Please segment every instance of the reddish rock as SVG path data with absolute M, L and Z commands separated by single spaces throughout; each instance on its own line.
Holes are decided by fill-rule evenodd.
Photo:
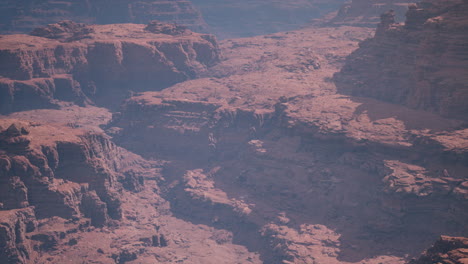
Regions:
M 91 26 L 65 21 L 33 31 L 34 36 L 20 35 L 10 35 L 0 38 L 0 59 L 2 63 L 0 67 L 0 112 L 6 112 L 27 109 L 57 107 L 57 100 L 74 102 L 81 105 L 91 103 L 90 99 L 98 104 L 116 107 L 131 91 L 156 90 L 198 75 L 208 67 L 219 61 L 219 53 L 215 39 L 211 36 L 184 31 L 184 34 L 174 34 L 174 32 L 161 30 L 157 31 L 154 23 L 146 26 L 129 24 L 121 25 Z M 177 28 L 173 25 L 157 24 L 161 27 Z
M 362 42 L 359 49 L 349 56 L 345 66 L 334 78 L 339 92 L 357 96 L 370 97 L 397 104 L 401 104 L 416 109 L 420 109 L 437 113 L 450 118 L 467 120 L 468 107 L 466 103 L 468 99 L 468 54 L 465 49 L 468 42 L 466 31 L 468 24 L 468 6 L 466 1 L 431 1 L 427 0 L 410 7 L 405 24 L 391 24 L 389 20 L 384 19 L 379 26 L 374 38 Z
M 28 263 L 29 260 L 33 258 L 35 254 L 32 243 L 25 236 L 35 230 L 37 226 L 37 222 L 35 216 L 33 207 L 28 207 L 28 208 L 0 211 L 0 261 L 3 263 Z
M 468 238 L 462 237 L 457 237 L 441 236 L 435 243 L 433 246 L 423 253 L 421 257 L 416 260 L 412 260 L 409 264 L 427 264 L 438 263 L 463 264 L 468 263 Z

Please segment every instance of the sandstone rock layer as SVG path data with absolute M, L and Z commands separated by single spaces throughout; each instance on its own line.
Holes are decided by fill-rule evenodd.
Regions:
M 401 104 L 416 109 L 421 109 L 434 112 L 450 118 L 467 120 L 468 107 L 466 103 L 468 99 L 468 55 L 466 47 L 468 43 L 467 29 L 468 23 L 468 3 L 464 1 L 424 1 L 410 7 L 405 25 L 393 23 L 391 18 L 382 21 L 374 37 L 361 43 L 359 49 L 349 56 L 345 65 L 341 71 L 335 75 L 335 81 L 339 92 L 358 96 L 369 97 L 397 104 Z
M 24 35 L 4 35 L 0 40 L 0 108 L 2 113 L 21 110 L 56 106 L 57 100 L 74 102 L 81 105 L 94 101 L 98 104 L 110 106 L 118 104 L 131 91 L 157 90 L 178 82 L 194 77 L 219 60 L 219 55 L 216 40 L 210 35 L 197 34 L 190 31 L 164 33 L 155 29 L 147 30 L 144 25 L 125 24 L 117 25 L 91 26 L 66 21 L 33 31 L 34 36 Z

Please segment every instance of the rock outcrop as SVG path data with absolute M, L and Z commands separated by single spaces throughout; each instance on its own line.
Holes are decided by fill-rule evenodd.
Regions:
M 118 194 L 119 190 L 135 177 L 137 184 L 133 190 L 138 189 L 138 179 L 145 169 L 138 170 L 138 166 L 144 165 L 150 168 L 143 159 L 116 146 L 104 136 L 65 127 L 56 127 L 38 123 L 7 119 L 1 119 L 0 124 L 8 129 L 0 131 L 0 172 L 1 178 L 0 211 L 2 231 L 0 237 L 2 248 L 0 255 L 1 263 L 30 263 L 35 255 L 31 240 L 26 238 L 26 234 L 36 231 L 37 219 L 56 217 L 73 220 L 89 217 L 93 226 L 104 226 L 112 219 L 122 219 L 121 201 Z M 45 243 L 43 239 L 38 239 Z
M 398 22 L 403 22 L 405 18 L 405 15 L 408 10 L 408 6 L 413 3 L 418 2 L 415 0 L 409 0 L 405 1 L 397 0 L 353 0 L 344 4 L 343 4 L 335 16 L 325 23 L 328 25 L 338 26 L 345 25 L 375 27 L 380 23 L 380 15 L 392 9 L 395 13 L 395 20 Z
M 28 109 L 57 107 L 57 101 L 70 101 L 82 105 L 94 102 L 100 105 L 115 106 L 132 91 L 156 90 L 181 81 L 194 77 L 220 60 L 216 40 L 210 35 L 199 34 L 171 25 L 155 22 L 148 25 L 124 24 L 119 25 L 89 26 L 67 21 L 34 30 L 33 35 L 4 35 L 0 40 L 0 112 L 8 112 Z M 159 29 L 154 25 L 159 25 Z
M 464 237 L 455 237 L 441 236 L 431 248 L 424 252 L 422 256 L 419 259 L 411 261 L 410 264 L 419 264 L 442 263 L 458 263 L 462 264 L 468 262 L 468 239 Z
M 61 1 L 35 1 L 27 0 L 23 1 L 7 0 L 0 3 L 0 30 L 1 34 L 22 32 L 27 33 L 35 28 L 58 22 L 64 20 L 72 20 L 78 22 L 90 24 L 102 24 L 125 23 L 145 24 L 152 20 L 159 20 L 171 23 L 176 23 L 184 25 L 195 31 L 206 31 L 206 25 L 199 11 L 194 7 L 190 1 L 182 0 L 173 1 L 161 0 L 152 1 L 132 0 L 119 0 L 115 1 L 103 0 L 89 1 L 85 0 L 69 1 L 71 0 Z
M 357 96 L 370 97 L 392 103 L 404 105 L 416 109 L 420 109 L 437 113 L 450 118 L 467 120 L 468 105 L 466 103 L 468 99 L 468 55 L 466 47 L 468 43 L 468 38 L 466 33 L 468 24 L 468 3 L 464 1 L 431 1 L 427 0 L 410 7 L 405 24 L 392 23 L 391 14 L 384 15 L 382 23 L 378 27 L 375 37 L 361 43 L 360 48 L 348 57 L 346 64 L 340 72 L 335 75 L 335 82 L 339 92 Z

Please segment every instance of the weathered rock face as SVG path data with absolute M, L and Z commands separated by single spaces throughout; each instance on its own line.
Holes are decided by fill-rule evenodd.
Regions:
M 28 263 L 35 258 L 31 240 L 26 239 L 26 234 L 36 231 L 36 219 L 56 217 L 73 220 L 89 217 L 93 226 L 104 226 L 112 219 L 122 219 L 121 201 L 117 193 L 128 182 L 137 182 L 131 189 L 138 190 L 140 183 L 129 178 L 139 179 L 142 169 L 138 170 L 140 164 L 144 164 L 142 159 L 119 148 L 102 135 L 96 135 L 65 127 L 57 127 L 35 123 L 9 119 L 1 119 L 0 125 L 8 129 L 0 131 L 0 173 L 1 179 L 0 208 L 1 224 L 0 243 L 2 247 L 0 259 L 3 263 Z M 130 163 L 132 168 L 127 168 Z
M 336 26 L 343 25 L 363 26 L 370 27 L 376 27 L 380 21 L 380 15 L 390 10 L 395 11 L 395 20 L 398 22 L 403 22 L 409 5 L 416 2 L 415 0 L 409 0 L 405 1 L 397 0 L 352 0 L 351 2 L 343 4 L 336 15 L 336 16 L 329 20 L 327 24 Z
M 358 96 L 369 97 L 397 104 L 401 104 L 416 109 L 421 109 L 438 113 L 446 117 L 467 120 L 468 105 L 466 103 L 468 99 L 468 55 L 466 47 L 468 43 L 467 29 L 468 25 L 468 3 L 464 1 L 423 1 L 415 5 L 411 6 L 407 16 L 406 24 L 402 25 L 393 23 L 391 18 L 385 16 L 376 33 L 374 38 L 362 42 L 359 49 L 349 56 L 346 63 L 341 72 L 335 75 L 335 82 L 339 92 Z
M 201 11 L 210 28 L 210 32 L 214 33 L 221 38 L 226 38 L 243 37 L 268 34 L 283 31 L 295 29 L 311 21 L 337 9 L 345 0 L 292 0 L 288 1 L 268 0 L 226 0 L 222 1 L 212 0 L 192 0 L 193 4 L 197 6 Z
M 126 97 L 130 91 L 156 90 L 196 76 L 206 68 L 220 60 L 216 41 L 213 36 L 193 33 L 187 30 L 162 32 L 140 25 L 127 24 L 123 25 L 89 26 L 66 21 L 33 31 L 34 36 L 22 35 L 4 35 L 0 40 L 0 112 L 8 112 L 29 109 L 55 107 L 57 100 L 74 102 L 83 105 L 93 101 L 98 104 L 109 106 L 120 104 L 120 100 Z
M 115 1 L 103 0 L 89 1 L 85 0 L 71 1 L 37 1 L 25 0 L 21 1 L 8 0 L 0 2 L 0 30 L 1 34 L 15 32 L 29 32 L 35 28 L 58 22 L 66 19 L 84 23 L 93 24 L 129 23 L 144 24 L 152 20 L 158 20 L 185 25 L 193 30 L 200 31 L 206 31 L 206 25 L 199 11 L 192 5 L 190 1 L 180 0 L 174 1 L 160 0 L 152 1 L 130 0 L 119 0 Z
M 419 264 L 442 263 L 460 263 L 462 264 L 468 262 L 468 239 L 464 237 L 455 237 L 441 236 L 431 248 L 424 252 L 422 256 L 419 259 L 411 261 L 410 264 Z
M 34 231 L 37 227 L 37 221 L 32 207 L 27 207 L 27 208 L 8 210 L 7 211 L 1 210 L 0 215 L 0 260 L 3 263 L 27 263 L 30 259 L 34 258 L 34 253 L 31 242 L 26 238 L 26 234 Z

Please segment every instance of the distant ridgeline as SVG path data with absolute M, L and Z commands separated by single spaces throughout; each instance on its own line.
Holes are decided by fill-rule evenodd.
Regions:
M 71 20 L 84 23 L 93 24 L 134 23 L 147 23 L 152 20 L 157 20 L 181 24 L 195 31 L 206 31 L 206 25 L 199 11 L 192 5 L 190 1 L 180 0 L 172 1 L 154 0 L 150 1 L 126 0 L 95 0 L 91 1 L 83 0 L 72 0 L 56 1 L 44 0 L 40 1 L 28 0 L 2 0 L 0 3 L 0 33 L 8 33 L 29 32 L 37 27 L 65 20 Z

